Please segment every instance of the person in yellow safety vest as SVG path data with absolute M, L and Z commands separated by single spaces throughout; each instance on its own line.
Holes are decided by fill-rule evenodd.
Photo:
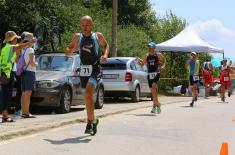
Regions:
M 29 42 L 16 45 L 17 41 L 20 37 L 13 31 L 9 31 L 5 33 L 5 39 L 3 43 L 5 44 L 1 51 L 0 56 L 0 72 L 1 76 L 6 76 L 9 80 L 9 82 L 5 84 L 2 83 L 1 85 L 2 89 L 2 101 L 0 105 L 0 111 L 2 114 L 2 122 L 15 122 L 9 117 L 8 112 L 8 106 L 10 105 L 11 101 L 13 86 L 13 82 L 14 82 L 13 78 L 12 71 L 13 64 L 16 58 L 16 52 L 19 53 L 20 53 L 22 49 L 28 46 L 32 46 L 36 41 L 36 39 L 33 39 L 33 40 Z
M 201 66 L 200 60 L 197 59 L 197 54 L 194 52 L 192 52 L 191 55 L 191 59 L 187 61 L 186 65 L 185 66 L 187 70 L 188 68 L 189 72 L 189 81 L 190 87 L 192 94 L 192 102 L 190 104 L 191 108 L 192 107 L 194 106 L 194 102 L 197 101 L 198 91 L 199 79 L 200 81 L 199 76 L 199 74 Z

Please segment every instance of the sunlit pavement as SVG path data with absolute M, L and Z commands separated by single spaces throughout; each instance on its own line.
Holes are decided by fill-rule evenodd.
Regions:
M 150 107 L 108 116 L 100 119 L 100 124 L 98 127 L 98 132 L 96 136 L 88 136 L 84 134 L 85 127 L 85 123 L 75 124 L 35 134 L 7 141 L 1 143 L 0 148 L 0 154 L 10 155 L 17 154 L 52 154 L 100 154 L 104 155 L 113 154 L 140 154 L 179 155 L 212 155 L 219 154 L 221 146 L 223 142 L 228 142 L 229 148 L 229 154 L 235 154 L 235 115 L 234 111 L 235 95 L 230 98 L 228 98 L 226 103 L 221 102 L 219 98 L 215 97 L 208 99 L 200 99 L 196 102 L 195 107 L 191 108 L 188 101 L 173 104 L 169 104 L 162 106 L 162 113 L 159 115 L 150 114 Z

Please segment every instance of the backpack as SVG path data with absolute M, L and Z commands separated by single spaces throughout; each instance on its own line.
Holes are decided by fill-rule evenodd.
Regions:
M 17 65 L 16 70 L 16 75 L 18 76 L 22 76 L 24 71 L 26 70 L 29 64 L 28 62 L 27 66 L 24 58 L 24 54 L 25 55 L 27 49 L 25 49 L 24 53 L 20 55 Z

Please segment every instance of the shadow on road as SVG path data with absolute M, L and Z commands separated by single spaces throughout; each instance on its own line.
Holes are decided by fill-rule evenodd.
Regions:
M 129 99 L 131 98 L 121 98 L 116 97 L 112 98 L 105 98 L 105 104 L 127 104 L 125 103 L 131 104 L 135 104 L 138 102 L 133 102 Z M 151 101 L 151 99 L 149 98 L 141 98 L 139 102 L 137 103 L 142 102 Z
M 58 114 L 54 109 L 50 108 L 43 108 L 39 107 L 41 108 L 34 107 L 30 110 L 33 114 L 38 115 L 43 115 L 54 114 Z M 76 107 L 71 107 L 70 113 L 81 111 L 82 111 L 86 108 Z
M 88 136 L 82 136 L 74 138 L 69 138 L 61 140 L 56 140 L 46 139 L 42 139 L 44 140 L 51 143 L 52 144 L 56 145 L 69 144 L 85 143 L 88 143 L 92 140 L 87 138 L 91 136 L 90 135 Z
M 184 105 L 186 106 L 181 106 L 179 107 L 186 108 L 194 108 L 189 105 Z
M 222 102 L 224 101 L 219 101 L 215 103 L 223 104 L 228 103 L 230 103 L 228 101 Z
M 140 116 L 156 116 L 156 114 L 149 113 L 151 114 L 125 114 L 127 115 Z

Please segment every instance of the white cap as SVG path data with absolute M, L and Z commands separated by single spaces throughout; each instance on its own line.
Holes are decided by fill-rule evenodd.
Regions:
M 191 55 L 195 55 L 196 56 L 197 55 L 196 52 L 191 52 Z

